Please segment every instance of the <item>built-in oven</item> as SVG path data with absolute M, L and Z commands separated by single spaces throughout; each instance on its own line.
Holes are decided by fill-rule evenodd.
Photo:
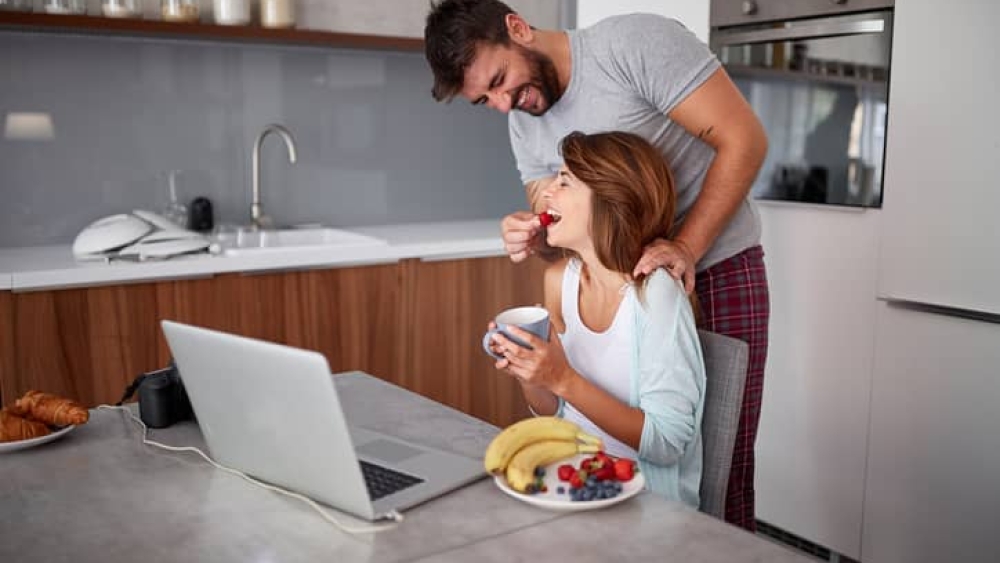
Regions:
M 893 14 L 893 0 L 712 0 L 710 15 L 710 45 L 767 130 L 769 153 L 752 190 L 756 198 L 867 207 L 881 206 Z

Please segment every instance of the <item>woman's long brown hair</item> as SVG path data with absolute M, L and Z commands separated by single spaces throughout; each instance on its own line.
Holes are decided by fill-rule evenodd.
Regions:
M 592 190 L 591 234 L 598 258 L 605 267 L 618 272 L 631 273 L 645 246 L 657 238 L 666 236 L 672 231 L 675 208 L 675 195 L 673 177 L 662 154 L 643 138 L 627 132 L 610 132 L 590 134 L 575 132 L 566 136 L 561 143 L 562 156 L 569 171 Z
M 561 141 L 561 151 L 566 166 L 572 174 L 592 190 L 591 234 L 597 257 L 606 268 L 630 275 L 647 245 L 657 239 L 672 235 L 676 202 L 675 184 L 669 166 L 661 153 L 642 137 L 631 133 L 615 131 L 590 134 L 575 132 L 569 134 Z M 690 299 L 696 318 L 700 320 L 700 307 L 696 296 L 692 294 Z M 643 285 L 641 276 L 634 280 L 641 298 Z

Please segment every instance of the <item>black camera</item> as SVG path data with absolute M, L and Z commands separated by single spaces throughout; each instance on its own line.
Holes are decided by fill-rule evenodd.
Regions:
M 178 371 L 172 362 L 169 367 L 145 374 L 138 388 L 138 401 L 140 418 L 147 427 L 154 428 L 164 428 L 172 425 L 177 422 L 194 418 L 192 408 Z

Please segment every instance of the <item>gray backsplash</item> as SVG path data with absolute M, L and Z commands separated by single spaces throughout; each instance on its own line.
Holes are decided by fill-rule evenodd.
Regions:
M 209 196 L 215 207 L 217 223 L 246 224 L 249 217 L 250 149 L 258 132 L 268 123 L 282 123 L 291 130 L 297 142 L 299 161 L 291 166 L 278 136 L 269 136 L 264 145 L 262 184 L 264 211 L 281 224 L 321 223 L 343 227 L 411 222 L 492 218 L 524 206 L 524 198 L 508 143 L 504 116 L 458 100 L 448 105 L 435 103 L 430 95 L 431 76 L 422 54 L 35 34 L 0 32 L 0 129 L 10 113 L 41 112 L 51 115 L 54 137 L 45 141 L 0 137 L 0 248 L 71 242 L 80 229 L 101 216 L 142 208 L 161 212 L 168 202 L 167 171 L 177 169 L 179 198 L 185 203 L 197 196 Z

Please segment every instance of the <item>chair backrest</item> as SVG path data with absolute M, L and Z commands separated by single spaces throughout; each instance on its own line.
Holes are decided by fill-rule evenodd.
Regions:
M 739 423 L 749 355 L 748 346 L 744 341 L 699 329 L 699 335 L 705 364 L 707 385 L 702 425 L 703 463 L 700 491 L 700 511 L 724 519 L 727 486 L 731 467 L 733 450 Z

